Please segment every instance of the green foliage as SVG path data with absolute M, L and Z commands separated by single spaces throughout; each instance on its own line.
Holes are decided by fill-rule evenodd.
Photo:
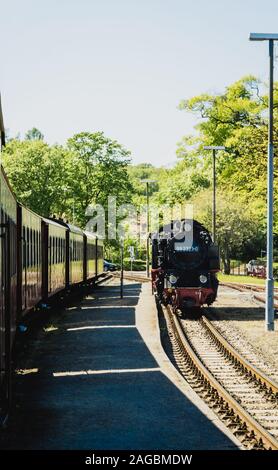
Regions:
M 101 132 L 91 133 L 85 131 L 74 136 L 68 140 L 68 148 L 73 155 L 71 162 L 70 179 L 67 184 L 69 197 L 74 199 L 76 210 L 76 220 L 81 226 L 85 225 L 87 220 L 85 214 L 86 208 L 91 204 L 101 204 L 107 208 L 107 200 L 108 196 L 116 196 L 118 205 L 130 201 L 132 186 L 129 180 L 127 169 L 130 159 L 130 152 L 123 148 L 119 143 L 108 138 Z
M 130 165 L 128 168 L 128 172 L 129 178 L 133 188 L 133 196 L 132 200 L 134 204 L 138 207 L 142 204 L 146 204 L 146 184 L 141 181 L 145 179 L 150 179 L 156 181 L 149 184 L 149 196 L 153 201 L 153 197 L 157 192 L 159 188 L 159 184 L 163 174 L 164 174 L 164 170 L 161 168 L 157 168 L 152 165 L 147 163 L 135 165 Z
M 58 217 L 63 217 L 85 228 L 87 220 L 85 213 L 88 204 L 100 203 L 106 208 L 108 195 L 117 196 L 117 203 L 129 202 L 132 188 L 127 171 L 127 166 L 129 162 L 129 153 L 117 142 L 105 137 L 103 133 L 92 133 L 84 132 L 74 136 L 69 140 L 66 148 L 56 145 L 50 146 L 40 139 L 29 139 L 24 141 L 14 140 L 9 141 L 3 153 L 3 163 L 13 189 L 19 201 L 34 211 L 44 216 L 49 216 L 54 214 Z
M 218 193 L 217 220 L 217 242 L 220 248 L 220 254 L 225 273 L 229 274 L 231 266 L 230 262 L 232 257 L 243 261 L 247 261 L 255 256 L 263 245 L 263 233 L 254 213 L 249 209 L 241 198 L 234 193 L 228 194 L 222 191 Z M 193 204 L 194 212 L 194 218 L 203 223 L 209 230 L 212 224 L 212 214 L 211 195 L 210 191 L 203 191 L 189 201 Z
M 178 146 L 177 155 L 181 158 L 188 170 L 193 172 L 197 171 L 211 183 L 211 164 L 212 160 L 211 151 L 204 151 L 204 145 L 222 145 L 226 147 L 226 151 L 217 152 L 217 158 L 216 163 L 218 188 L 221 188 L 221 194 L 217 194 L 218 208 L 217 231 L 222 252 L 226 259 L 226 269 L 229 269 L 229 260 L 231 255 L 241 259 L 258 256 L 261 249 L 265 249 L 266 213 L 267 136 L 266 109 L 268 105 L 268 98 L 263 93 L 263 87 L 259 80 L 252 76 L 247 76 L 227 87 L 223 94 L 215 95 L 203 94 L 181 102 L 179 108 L 188 112 L 193 112 L 199 119 L 196 129 L 197 133 L 194 137 L 190 136 L 184 137 Z M 275 215 L 274 221 L 275 247 L 276 252 L 278 248 L 278 219 L 277 215 L 278 201 L 278 193 L 277 178 L 274 178 L 274 193 Z M 275 103 L 274 146 L 278 146 L 278 109 Z M 203 188 L 199 187 L 191 189 L 196 195 L 196 204 L 200 205 L 201 195 L 197 192 Z M 274 102 L 278 103 L 278 88 L 276 83 Z M 208 205 L 204 212 L 209 219 L 210 210 Z M 277 166 L 275 165 L 274 176 L 277 176 Z M 227 233 L 228 226 L 232 227 L 231 232 Z
M 57 210 L 61 215 L 65 206 L 64 196 L 61 192 L 61 185 L 67 172 L 68 162 L 71 157 L 68 151 L 59 146 L 55 146 L 51 147 L 39 139 L 35 141 L 30 140 L 26 141 L 11 140 L 7 145 L 2 155 L 2 161 L 12 187 L 19 201 L 34 211 L 44 216 L 48 216 Z
M 172 206 L 176 204 L 181 204 L 190 198 L 200 190 L 209 187 L 209 178 L 198 168 L 194 168 L 188 167 L 188 163 L 184 160 L 177 163 L 177 165 L 172 169 L 164 173 L 162 181 L 161 181 L 159 194 L 157 198 L 159 203 L 164 204 L 168 204 Z
M 44 139 L 44 135 L 42 134 L 40 130 L 34 127 L 30 130 L 29 129 L 25 135 L 25 140 L 42 140 Z
M 276 282 L 277 280 L 278 282 L 278 267 L 274 267 L 273 270 L 273 276 Z
M 146 268 L 146 261 L 141 259 L 136 259 L 132 262 L 132 271 L 144 271 Z M 131 265 L 130 258 L 124 258 L 124 269 L 128 271 L 130 271 L 131 269 Z
M 178 204 L 194 203 L 194 217 L 204 223 L 207 227 L 211 227 L 212 177 L 212 152 L 203 150 L 205 145 L 223 145 L 227 150 L 217 152 L 216 166 L 217 172 L 217 235 L 225 271 L 229 273 L 231 257 L 245 262 L 260 255 L 261 249 L 265 250 L 266 212 L 267 130 L 266 112 L 268 99 L 264 92 L 263 84 L 253 76 L 247 76 L 230 85 L 220 94 L 203 94 L 180 102 L 179 109 L 196 114 L 198 121 L 195 134 L 182 137 L 177 148 L 178 163 L 171 169 L 157 168 L 149 164 L 130 165 L 130 153 L 117 142 L 107 137 L 101 132 L 82 132 L 70 138 L 65 147 L 48 145 L 43 140 L 43 135 L 36 127 L 27 132 L 24 141 L 17 139 L 9 140 L 3 155 L 3 163 L 14 191 L 21 202 L 44 216 L 54 215 L 64 217 L 84 228 L 87 221 L 85 212 L 88 205 L 101 204 L 107 210 L 107 196 L 117 196 L 117 205 L 131 202 L 138 208 L 146 203 L 146 184 L 141 181 L 145 179 L 156 180 L 149 185 L 150 203 L 162 204 L 172 207 Z M 278 179 L 274 178 L 274 202 L 275 206 L 274 231 L 274 251 L 278 258 Z M 137 240 L 127 238 L 124 243 L 124 256 L 128 259 L 128 246 L 135 246 L 137 259 L 142 260 L 146 257 L 145 243 L 139 244 Z M 117 241 L 106 241 L 105 246 L 106 257 L 119 263 L 119 245 Z M 275 147 L 278 148 L 278 87 L 276 83 L 275 87 L 274 130 Z M 275 164 L 275 176 L 277 176 L 277 165 Z

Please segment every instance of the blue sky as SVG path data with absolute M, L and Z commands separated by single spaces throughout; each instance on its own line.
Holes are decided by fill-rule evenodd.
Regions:
M 205 92 L 220 92 L 229 84 L 247 74 L 254 74 L 266 81 L 268 76 L 267 43 L 249 43 L 248 38 L 250 32 L 278 32 L 278 0 L 193 0 L 12 0 L 8 1 L 0 0 L 0 30 L 1 50 L 0 85 L 5 123 L 11 134 L 20 132 L 23 136 L 27 129 L 36 126 L 44 133 L 46 141 L 64 143 L 73 133 L 83 130 L 97 131 L 101 130 L 130 149 L 135 163 L 150 162 L 156 165 L 167 165 L 175 160 L 176 144 L 182 136 L 191 132 L 196 121 L 193 116 L 177 110 L 178 101 Z

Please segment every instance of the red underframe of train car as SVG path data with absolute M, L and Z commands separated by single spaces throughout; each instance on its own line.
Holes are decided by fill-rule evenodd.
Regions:
M 163 296 L 166 302 L 171 301 L 178 308 L 183 308 L 184 304 L 188 302 L 189 306 L 200 307 L 207 303 L 207 299 L 214 294 L 213 288 L 209 287 L 173 287 L 163 288 Z M 156 288 L 156 283 L 159 274 L 163 274 L 163 270 L 160 268 L 156 269 L 152 269 L 151 274 L 153 290 Z

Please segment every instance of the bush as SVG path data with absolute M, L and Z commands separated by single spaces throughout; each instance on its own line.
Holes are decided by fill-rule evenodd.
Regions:
M 146 266 L 146 260 L 136 259 L 132 262 L 132 270 L 135 271 L 141 271 L 145 270 Z M 124 269 L 130 271 L 131 266 L 130 259 L 131 258 L 124 258 Z
M 273 267 L 273 274 L 274 280 L 276 280 L 277 282 L 278 278 L 278 267 L 276 266 L 277 267 Z

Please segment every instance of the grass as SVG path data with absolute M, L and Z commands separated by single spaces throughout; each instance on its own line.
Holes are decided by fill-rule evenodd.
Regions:
M 248 276 L 240 275 L 242 276 L 236 275 L 227 275 L 220 273 L 218 273 L 218 278 L 220 282 L 232 282 L 244 284 L 248 284 L 265 285 L 265 279 Z M 275 282 L 275 286 L 278 287 L 278 283 L 276 280 Z

